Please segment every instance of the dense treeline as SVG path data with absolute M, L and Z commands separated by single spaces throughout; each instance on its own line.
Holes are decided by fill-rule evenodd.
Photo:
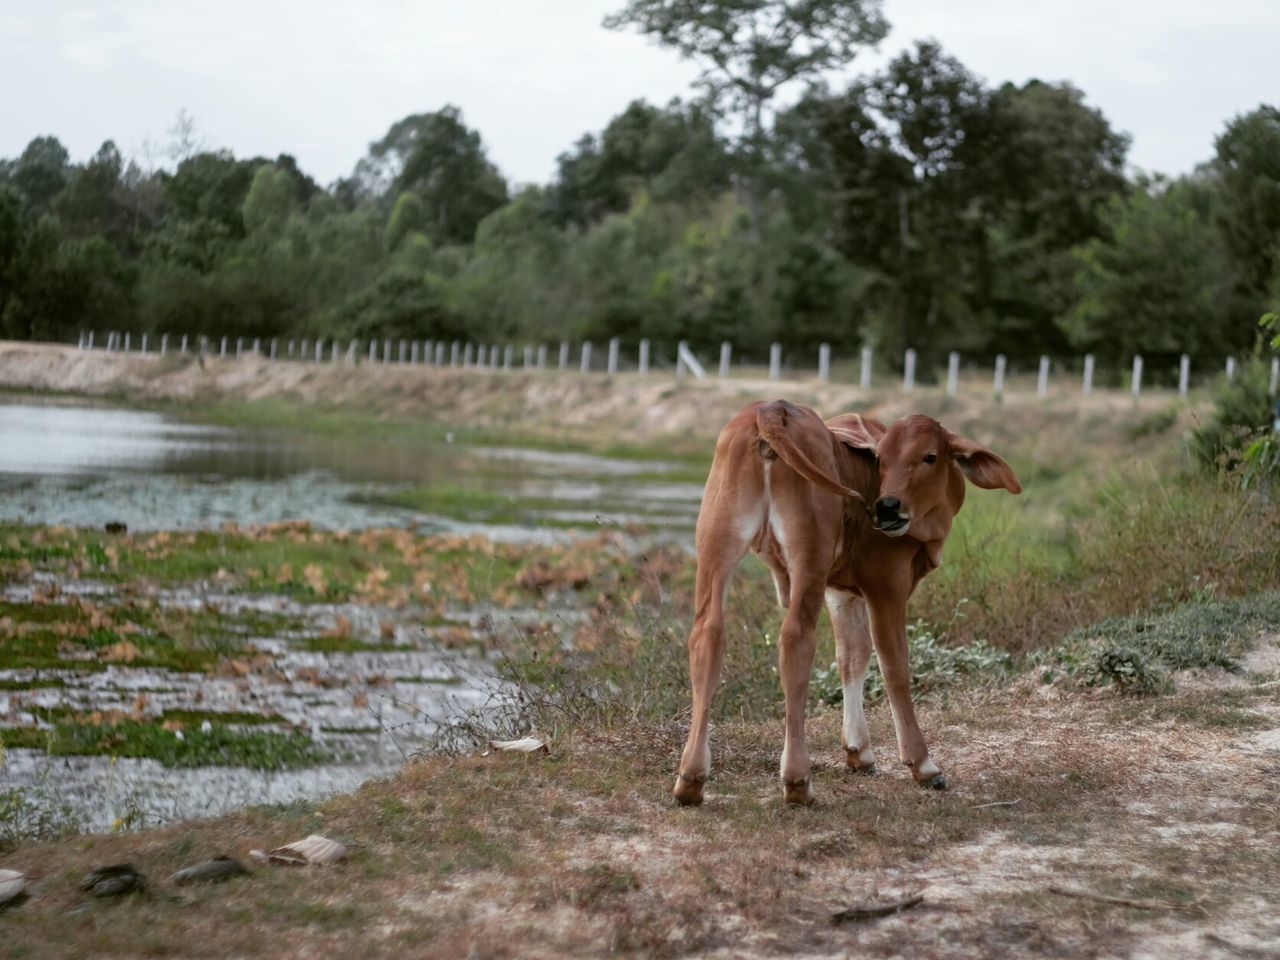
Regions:
M 1177 180 L 1125 176 L 1126 139 L 1070 83 L 987 86 L 934 43 L 924 42 L 841 91 L 814 85 L 798 103 L 732 138 L 714 101 L 632 104 L 597 134 L 587 134 L 562 155 L 551 184 L 514 187 L 489 160 L 480 136 L 454 107 L 405 117 L 372 145 L 350 177 L 322 188 L 288 156 L 239 158 L 226 151 L 182 149 L 171 169 L 142 168 L 109 142 L 84 163 L 74 163 L 55 137 L 37 137 L 16 159 L 0 160 L 0 336 L 72 340 L 82 328 L 273 336 L 472 338 L 517 342 L 566 338 L 687 339 L 705 348 L 727 338 L 758 357 L 773 339 L 798 347 L 875 343 L 891 353 L 903 348 L 1020 357 L 1088 350 L 1117 361 L 1129 354 L 1218 356 L 1252 346 L 1258 315 L 1280 297 L 1280 110 L 1264 105 L 1227 123 L 1205 165 Z

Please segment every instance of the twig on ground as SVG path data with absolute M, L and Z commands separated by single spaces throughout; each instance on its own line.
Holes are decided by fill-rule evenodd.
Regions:
M 1173 911 L 1202 915 L 1206 912 L 1199 905 L 1183 905 L 1163 901 L 1141 900 L 1103 895 L 1081 890 L 1053 885 L 1047 887 L 1050 893 L 1067 897 L 1138 909 Z
M 1004 801 L 996 801 L 979 804 L 971 806 L 971 809 L 976 810 L 989 808 L 1013 806 L 1021 802 L 1021 798 Z
M 854 905 L 833 913 L 831 922 L 838 924 L 848 921 L 861 921 L 886 916 L 907 910 L 923 902 L 924 898 L 923 894 L 917 894 L 898 900 L 877 904 L 867 903 Z

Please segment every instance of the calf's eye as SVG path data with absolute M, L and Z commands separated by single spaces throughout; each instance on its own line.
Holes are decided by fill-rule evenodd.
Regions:
M 931 453 L 924 456 L 923 462 L 927 464 L 934 464 L 937 460 L 937 454 Z

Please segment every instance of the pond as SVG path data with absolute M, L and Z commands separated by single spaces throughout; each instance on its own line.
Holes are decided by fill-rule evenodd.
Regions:
M 466 447 L 456 444 L 373 442 L 354 437 L 317 436 L 298 431 L 236 428 L 189 423 L 162 413 L 82 404 L 0 401 L 0 519 L 98 528 L 111 520 L 137 530 L 215 527 L 230 521 L 244 525 L 304 518 L 320 528 L 345 529 L 414 524 L 427 532 L 480 533 L 500 541 L 552 539 L 570 527 L 635 526 L 689 539 L 702 491 L 685 464 L 507 447 Z
M 0 603 L 44 617 L 47 605 L 110 618 L 114 608 L 182 611 L 236 634 L 236 642 L 253 653 L 244 672 L 227 659 L 206 672 L 185 672 L 119 660 L 77 662 L 94 654 L 71 643 L 65 665 L 20 668 L 5 659 L 31 625 L 0 616 L 0 727 L 38 737 L 63 725 L 124 722 L 152 726 L 149 736 L 197 739 L 208 722 L 166 723 L 166 716 L 211 716 L 237 744 L 301 737 L 324 758 L 304 765 L 167 765 L 149 756 L 116 756 L 99 741 L 82 754 L 15 741 L 0 756 L 0 801 L 30 824 L 64 815 L 79 828 L 95 830 L 214 814 L 250 804 L 316 799 L 395 771 L 413 751 L 430 746 L 462 716 L 491 709 L 506 693 L 484 643 L 493 633 L 551 621 L 568 637 L 582 614 L 569 607 L 495 611 L 482 597 L 433 616 L 420 608 L 298 602 L 284 595 L 236 593 L 215 582 L 121 589 L 86 576 L 50 577 L 38 570 L 0 586 Z M 620 528 L 628 538 L 690 539 L 702 489 L 684 463 L 630 460 L 556 451 L 320 436 L 301 431 L 233 428 L 188 422 L 162 413 L 78 402 L 0 399 L 0 521 L 93 528 L 117 521 L 133 532 L 191 530 L 304 520 L 320 530 L 407 527 L 423 533 L 480 535 L 496 542 L 547 544 L 604 528 Z

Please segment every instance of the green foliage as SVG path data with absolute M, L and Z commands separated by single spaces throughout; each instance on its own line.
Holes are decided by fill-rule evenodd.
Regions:
M 1099 686 L 1112 685 L 1127 693 L 1148 694 L 1170 689 L 1169 671 L 1216 669 L 1235 670 L 1260 630 L 1273 629 L 1280 620 L 1280 593 L 1272 591 L 1236 600 L 1198 599 L 1164 614 L 1111 618 L 1069 634 L 1061 645 L 1039 656 L 1043 679 L 1051 680 L 1064 675 L 1086 685 Z
M 1004 679 L 1014 667 L 1014 660 L 1009 653 L 979 640 L 964 644 L 953 644 L 922 620 L 908 625 L 908 644 L 913 693 L 922 694 L 956 685 L 990 683 Z M 838 664 L 833 662 L 830 666 L 815 673 L 811 696 L 830 705 L 838 706 L 844 697 Z M 864 688 L 866 698 L 873 702 L 885 697 L 884 680 L 877 658 L 873 657 Z
M 743 359 L 758 360 L 775 339 L 809 355 L 824 341 L 845 352 L 869 342 L 885 357 L 916 347 L 925 379 L 949 349 L 975 356 L 1005 353 L 1016 366 L 1043 353 L 1090 350 L 1114 365 L 1141 349 L 1152 371 L 1171 368 L 1182 351 L 1206 358 L 1249 346 L 1249 326 L 1238 323 L 1280 293 L 1280 174 L 1276 108 L 1265 106 L 1232 121 L 1218 140 L 1215 161 L 1172 183 L 1123 176 L 1128 141 L 1070 83 L 988 86 L 933 41 L 921 42 L 834 93 L 816 80 L 887 31 L 878 0 L 746 3 L 633 0 L 607 20 L 612 27 L 632 27 L 702 63 L 710 101 L 655 106 L 638 100 L 563 154 L 551 183 L 512 191 L 456 107 L 415 113 L 393 123 L 346 179 L 321 190 L 290 156 L 243 157 L 195 146 L 185 126 L 173 170 L 142 169 L 108 141 L 81 164 L 53 137 L 36 138 L 16 158 L 0 161 L 0 337 L 72 340 L 81 328 L 211 336 L 460 339 L 517 344 L 581 338 L 651 340 L 660 366 L 682 338 L 707 355 L 730 339 Z M 778 92 L 794 81 L 810 87 L 795 106 L 774 114 Z M 1270 463 L 1265 443 L 1250 456 Z
M 1215 408 L 1209 420 L 1195 432 L 1192 438 L 1192 447 L 1201 463 L 1212 469 L 1230 471 L 1238 469 L 1247 459 L 1253 459 L 1260 467 L 1270 462 L 1266 455 L 1267 442 L 1274 444 L 1273 420 L 1275 399 L 1269 392 L 1269 363 L 1261 357 L 1253 357 L 1241 364 L 1233 380 L 1221 382 L 1215 391 Z
M 1154 364 L 1172 365 L 1181 352 L 1199 356 L 1219 356 L 1248 345 L 1249 325 L 1231 324 L 1228 265 L 1223 245 L 1211 227 L 1209 186 L 1202 181 L 1187 178 L 1173 183 L 1142 182 L 1126 197 L 1112 197 L 1102 216 L 1106 239 L 1097 237 L 1076 249 L 1078 302 L 1063 324 L 1073 346 L 1118 363 L 1138 352 Z

